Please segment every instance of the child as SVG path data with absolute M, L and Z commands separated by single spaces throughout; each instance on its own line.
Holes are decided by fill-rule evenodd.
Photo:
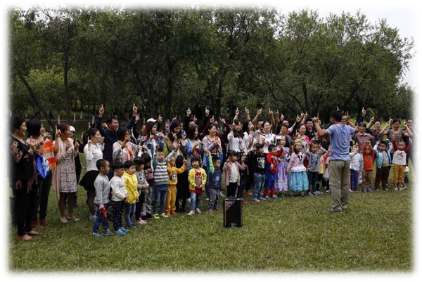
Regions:
M 109 161 L 102 159 L 96 161 L 96 163 L 99 173 L 94 183 L 96 194 L 94 201 L 94 203 L 97 209 L 96 218 L 94 222 L 93 231 L 91 235 L 97 238 L 103 238 L 104 236 L 98 233 L 100 224 L 102 223 L 103 227 L 104 234 L 108 236 L 114 235 L 109 229 L 109 224 L 107 219 L 103 217 L 101 213 L 103 210 L 107 210 L 109 206 L 109 199 L 110 187 L 109 180 L 107 174 L 109 171 Z
M 264 197 L 268 200 L 270 195 L 272 199 L 277 199 L 277 196 L 273 193 L 275 193 L 275 184 L 277 175 L 278 165 L 278 158 L 282 155 L 283 151 L 281 151 L 281 150 L 277 152 L 277 148 L 274 144 L 270 144 L 268 147 L 268 153 L 266 156 L 266 170 L 265 177 L 266 179 L 265 184 Z
M 170 159 L 167 166 L 167 171 L 169 176 L 168 183 L 168 189 L 166 201 L 166 207 L 165 211 L 167 216 L 172 215 L 176 215 L 176 204 L 175 206 L 176 200 L 176 195 L 177 187 L 176 187 L 178 179 L 176 175 L 181 174 L 185 171 L 186 167 L 186 161 L 185 159 L 183 165 L 181 168 L 177 168 L 176 165 L 176 157 L 174 156 L 170 158 Z
M 286 174 L 286 170 L 288 165 L 288 161 L 290 149 L 288 147 L 284 147 L 286 143 L 286 137 L 284 136 L 279 136 L 281 137 L 278 141 L 278 145 L 277 150 L 282 151 L 282 153 L 279 158 L 278 162 L 277 175 L 276 179 L 275 190 L 280 194 L 288 191 L 288 175 Z
M 207 175 L 204 169 L 200 168 L 200 158 L 194 155 L 191 159 L 191 164 L 193 168 L 189 172 L 188 180 L 189 182 L 189 188 L 191 197 L 190 206 L 190 211 L 187 216 L 191 216 L 195 214 L 195 210 L 197 213 L 201 213 L 200 209 L 201 199 L 201 195 L 205 189 L 205 184 L 207 179 Z
M 351 154 L 349 154 L 351 159 L 350 164 L 350 174 L 351 178 L 350 185 L 350 191 L 353 192 L 357 191 L 359 183 L 359 170 L 363 161 L 363 159 L 362 155 L 359 151 L 359 146 L 357 143 L 353 146 Z
M 324 170 L 322 178 L 322 185 L 323 187 L 326 191 L 326 193 L 330 193 L 329 178 L 329 171 L 330 153 L 330 149 L 328 149 L 326 153 L 323 156 Z
M 309 186 L 309 182 L 306 173 L 306 169 L 304 163 L 305 156 L 302 151 L 302 141 L 298 138 L 294 143 L 294 148 L 293 146 L 294 151 L 291 156 L 287 170 L 288 174 L 290 171 L 289 184 L 289 189 L 294 192 L 301 192 L 301 197 L 305 196 L 304 191 L 308 190 Z
M 125 187 L 125 183 L 122 177 L 124 172 L 124 164 L 120 162 L 116 162 L 112 164 L 112 168 L 114 172 L 114 177 L 110 180 L 111 196 L 111 202 L 113 211 L 113 215 L 114 229 L 118 235 L 124 235 L 130 230 L 123 228 L 122 223 L 122 215 L 124 207 L 125 201 L 128 197 L 127 191 Z
M 139 201 L 136 202 L 135 215 L 135 221 L 137 224 L 141 224 L 143 225 L 147 224 L 147 221 L 141 218 L 141 214 L 143 206 L 145 203 L 145 198 L 146 194 L 145 192 L 149 187 L 149 185 L 145 177 L 145 170 L 144 172 L 145 161 L 144 159 L 140 157 L 135 157 L 134 162 L 136 166 L 136 170 L 135 174 L 137 178 L 137 188 L 139 196 Z
M 166 158 L 164 152 L 165 151 L 160 148 L 157 149 L 157 153 L 154 156 L 153 164 L 154 170 L 154 185 L 153 192 L 154 190 L 153 205 L 153 211 L 154 213 L 153 218 L 158 220 L 159 218 L 157 206 L 158 206 L 158 201 L 160 201 L 160 211 L 161 217 L 166 218 L 169 216 L 164 212 L 165 208 L 165 202 L 167 194 L 168 188 L 168 184 L 169 178 L 167 170 L 167 161 L 174 156 L 179 149 L 179 146 L 175 146 L 170 154 Z
M 308 174 L 309 190 L 308 195 L 311 196 L 317 195 L 316 190 L 316 186 L 318 173 L 320 164 L 319 160 L 321 156 L 325 154 L 326 150 L 319 144 L 315 141 L 312 141 L 311 144 L 310 150 L 308 149 L 306 153 L 306 155 L 309 161 L 308 162 Z
M 377 141 L 376 146 L 375 144 L 374 148 L 377 152 L 377 156 L 376 158 L 377 164 L 376 173 L 375 186 L 375 190 L 378 192 L 379 188 L 380 180 L 382 183 L 382 187 L 383 191 L 389 190 L 388 189 L 388 182 L 390 166 L 391 162 L 391 158 L 390 154 L 387 150 L 388 145 L 386 141 Z
M 362 184 L 363 188 L 362 192 L 372 192 L 371 185 L 372 187 L 373 176 L 373 172 L 374 160 L 377 153 L 378 152 L 374 150 L 371 145 L 371 140 L 370 142 L 369 140 L 364 142 L 364 144 L 362 148 L 363 164 L 362 179 Z
M 256 143 L 252 151 L 249 152 L 249 157 L 252 161 L 254 168 L 254 183 L 255 183 L 253 195 L 253 202 L 260 202 L 261 200 L 265 200 L 262 195 L 262 190 L 264 186 L 265 180 L 265 159 L 264 148 L 263 150 L 264 145 L 259 143 Z
M 239 168 L 244 169 L 244 159 L 241 165 L 237 161 L 237 157 L 238 153 L 232 150 L 229 150 L 229 152 L 227 156 L 228 158 L 223 167 L 223 171 L 225 171 L 225 177 L 227 189 L 227 197 L 235 197 L 237 188 L 240 184 L 240 175 Z
M 177 177 L 177 182 L 176 187 L 177 191 L 176 196 L 176 212 L 185 212 L 186 203 L 188 198 L 190 198 L 189 186 L 188 177 L 190 168 L 189 170 L 185 169 L 185 170 L 182 174 L 178 174 Z M 184 157 L 180 155 L 178 155 L 175 162 L 177 168 L 181 168 L 184 164 Z M 180 208 L 179 204 L 180 200 L 182 203 Z M 186 166 L 187 168 L 187 163 Z
M 394 153 L 393 158 L 394 182 L 394 189 L 395 191 L 400 190 L 404 188 L 404 172 L 406 165 L 406 155 L 410 149 L 412 145 L 412 140 L 413 139 L 409 138 L 409 144 L 406 148 L 406 144 L 402 139 L 397 145 L 395 136 L 393 135 L 392 140 L 393 138 L 393 144 L 395 152 Z
M 144 166 L 145 178 L 149 186 L 145 189 L 144 188 L 142 192 L 145 194 L 145 202 L 142 206 L 141 213 L 141 219 L 145 221 L 152 218 L 152 189 L 154 182 L 154 178 L 153 169 L 151 165 L 151 159 L 152 161 L 150 154 L 144 152 L 141 156 L 145 163 Z
M 221 191 L 221 185 L 222 175 L 220 167 L 221 166 L 219 157 L 208 152 L 208 156 L 210 166 L 209 167 L 210 175 L 209 173 L 209 178 L 210 198 L 208 212 L 218 211 L 219 209 L 218 203 L 220 191 Z
M 132 220 L 136 208 L 136 204 L 139 200 L 139 195 L 137 187 L 138 184 L 136 175 L 135 174 L 136 168 L 136 164 L 132 161 L 126 161 L 124 164 L 125 171 L 123 174 L 123 179 L 125 183 L 125 186 L 128 193 L 128 197 L 125 201 L 125 218 L 128 228 L 136 228 Z

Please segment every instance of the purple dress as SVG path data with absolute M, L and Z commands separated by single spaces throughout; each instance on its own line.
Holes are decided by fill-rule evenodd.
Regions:
M 278 164 L 277 175 L 275 187 L 275 191 L 277 192 L 281 192 L 288 191 L 288 175 L 286 172 L 286 170 L 288 166 L 288 158 L 290 149 L 288 147 L 284 147 L 283 149 L 283 153 L 280 158 Z

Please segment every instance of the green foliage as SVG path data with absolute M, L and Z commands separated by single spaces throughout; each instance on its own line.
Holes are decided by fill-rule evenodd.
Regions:
M 298 10 L 284 16 L 271 8 L 226 9 L 143 9 L 92 8 L 84 10 L 74 9 L 51 10 L 47 9 L 10 10 L 12 53 L 12 75 L 11 79 L 12 109 L 22 111 L 25 100 L 25 91 L 19 84 L 18 73 L 30 79 L 42 102 L 53 109 L 64 108 L 68 111 L 75 100 L 79 101 L 78 105 L 105 105 L 107 114 L 128 115 L 134 101 L 145 117 L 162 115 L 167 119 L 183 112 L 188 106 L 198 111 L 193 113 L 201 117 L 201 110 L 207 105 L 216 116 L 232 117 L 234 108 L 248 106 L 252 116 L 259 107 L 277 109 L 290 119 L 302 111 L 314 115 L 319 112 L 321 118 L 327 119 L 330 112 L 338 106 L 359 117 L 361 107 L 371 108 L 376 117 L 386 119 L 390 116 L 405 118 L 411 114 L 413 89 L 401 81 L 412 57 L 413 40 L 401 37 L 397 28 L 390 27 L 384 18 L 373 24 L 360 11 L 353 15 L 347 13 L 321 18 L 315 10 Z M 61 75 L 62 84 L 44 81 L 56 71 Z M 49 101 L 52 92 L 58 96 Z M 43 83 L 51 87 L 42 87 Z

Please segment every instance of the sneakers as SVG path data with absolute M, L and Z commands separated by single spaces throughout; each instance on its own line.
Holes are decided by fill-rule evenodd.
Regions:
M 259 199 L 255 198 L 251 200 L 254 202 L 259 203 L 261 201 Z
M 221 190 L 219 195 L 221 196 L 219 197 L 223 197 L 224 199 L 225 196 Z
M 127 233 L 123 231 L 121 227 L 120 230 L 119 228 L 116 232 L 116 234 L 123 236 Z
M 388 188 L 387 187 L 383 187 L 383 191 L 388 191 Z
M 158 214 L 154 214 L 153 217 L 153 219 L 159 220 L 160 218 Z
M 272 199 L 276 199 L 279 198 L 275 195 L 271 196 Z
M 162 212 L 161 217 L 166 218 L 170 217 L 165 213 L 163 213 Z
M 145 221 L 140 218 L 141 219 L 136 220 L 136 223 L 139 224 L 143 225 L 147 224 L 147 221 Z
M 102 238 L 105 237 L 101 234 L 92 232 L 91 236 L 92 234 L 92 237 L 98 238 Z
M 125 228 L 121 227 L 120 229 L 124 232 L 126 233 L 130 231 L 129 230 Z
M 107 229 L 104 233 L 104 236 L 110 236 L 114 235 L 114 233 L 108 229 L 108 231 Z
M 186 215 L 191 216 L 195 214 L 195 212 L 193 211 L 191 211 Z
M 301 192 L 301 197 L 304 197 L 305 195 L 305 193 L 303 192 Z
M 248 204 L 248 202 L 243 199 L 242 203 L 244 204 Z
M 308 196 L 313 196 L 315 195 L 311 192 L 308 192 Z
M 171 213 L 169 214 L 173 215 L 177 215 L 177 213 L 173 210 L 169 212 Z
M 198 208 L 196 208 L 196 213 L 201 213 L 201 210 Z
M 263 197 L 262 197 L 258 199 L 261 201 L 265 201 L 267 199 Z
M 372 193 L 373 192 L 371 188 L 367 188 L 367 192 Z
M 207 211 L 208 213 L 212 213 L 214 211 L 212 209 L 208 209 Z
M 362 190 L 363 193 L 366 193 L 367 191 L 366 187 L 365 189 L 364 187 Z
M 342 212 L 342 209 L 336 209 L 330 208 L 328 211 L 332 213 L 341 212 Z
M 167 212 L 166 215 L 169 216 L 172 214 L 169 212 Z
M 209 201 L 211 199 L 208 197 L 207 196 L 206 201 Z
M 396 191 L 398 191 L 398 188 L 396 187 L 393 189 Z

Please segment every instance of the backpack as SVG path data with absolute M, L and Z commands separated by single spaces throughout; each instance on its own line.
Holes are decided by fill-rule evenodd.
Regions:
M 40 155 L 37 155 L 36 158 L 36 167 L 39 174 L 44 180 L 50 171 L 49 164 L 48 160 L 44 157 Z

